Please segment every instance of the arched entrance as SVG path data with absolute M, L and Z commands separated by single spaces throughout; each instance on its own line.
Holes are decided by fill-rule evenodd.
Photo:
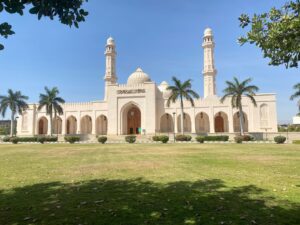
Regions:
M 66 133 L 69 134 L 76 134 L 77 132 L 77 119 L 73 116 L 69 116 L 71 117 L 68 117 L 66 124 Z
M 195 125 L 196 133 L 198 134 L 205 133 L 209 133 L 210 131 L 209 117 L 208 116 L 205 112 L 202 112 L 198 113 L 195 119 Z
M 53 133 L 56 134 L 62 134 L 62 119 L 60 117 L 56 117 L 55 119 L 54 117 L 53 124 Z
M 106 135 L 107 133 L 107 126 L 108 122 L 107 121 L 107 117 L 103 115 L 102 115 L 98 117 L 96 121 L 96 134 L 99 135 Z
M 240 116 L 239 112 L 236 112 L 233 117 L 233 122 L 234 132 L 240 132 Z M 248 118 L 246 113 L 244 111 L 243 114 L 243 118 L 244 116 L 243 124 L 244 132 L 248 132 Z
M 228 132 L 228 118 L 227 114 L 223 112 L 220 112 L 215 115 L 215 132 L 217 133 Z
M 91 134 L 92 132 L 92 118 L 90 116 L 86 115 L 87 116 L 82 117 L 80 126 L 81 130 L 81 134 Z
M 41 135 L 46 135 L 48 132 L 48 121 L 46 117 L 42 117 L 39 119 L 38 126 L 38 134 Z
M 173 132 L 174 128 L 173 123 L 173 117 L 169 114 L 167 113 L 163 115 L 160 120 L 160 132 L 165 133 Z
M 140 134 L 141 132 L 141 113 L 140 109 L 135 105 L 136 104 L 130 103 L 122 111 L 122 133 L 125 134 Z
M 184 127 L 183 131 L 189 133 L 191 133 L 191 120 L 190 116 L 186 113 L 184 113 L 183 124 L 183 129 Z M 181 115 L 178 116 L 177 124 L 178 128 L 178 132 L 181 132 Z

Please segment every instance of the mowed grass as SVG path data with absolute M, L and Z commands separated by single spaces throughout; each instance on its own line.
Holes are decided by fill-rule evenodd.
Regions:
M 66 224 L 111 224 L 115 225 L 166 224 L 174 225 L 185 224 L 252 224 L 271 225 L 300 224 L 300 145 L 252 144 L 141 144 L 71 145 L 67 144 L 55 145 L 23 145 L 0 145 L 0 224 L 51 224 L 55 225 Z

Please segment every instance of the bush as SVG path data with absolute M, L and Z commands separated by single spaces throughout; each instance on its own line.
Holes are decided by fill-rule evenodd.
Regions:
M 80 137 L 78 136 L 66 136 L 64 137 L 65 141 L 69 142 L 70 144 L 74 144 L 75 142 L 79 142 L 80 141 Z
M 57 142 L 58 141 L 58 137 L 56 136 L 45 136 L 45 141 L 48 142 Z
M 198 136 L 195 138 L 198 143 L 204 143 L 205 139 L 205 137 L 203 136 Z
M 6 136 L 2 138 L 2 141 L 5 142 L 10 142 L 10 139 L 12 139 L 8 136 Z
M 98 142 L 104 144 L 106 143 L 107 139 L 107 137 L 105 136 L 102 136 L 98 137 Z
M 282 136 L 276 136 L 275 138 L 274 136 L 274 141 L 278 144 L 282 144 L 286 141 L 286 137 Z
M 204 140 L 207 141 L 227 141 L 229 140 L 229 136 L 225 135 L 222 135 L 218 136 L 204 136 Z
M 253 136 L 249 135 L 243 135 L 242 138 L 243 136 L 243 141 L 254 141 L 255 139 Z
M 9 135 L 10 133 L 10 129 L 7 127 L 0 127 L 0 135 Z
M 234 141 L 239 144 L 241 144 L 244 140 L 244 136 L 236 136 L 235 138 L 234 136 Z
M 184 142 L 187 141 L 191 141 L 192 137 L 190 135 L 186 135 L 178 134 L 180 135 L 176 135 L 175 140 L 178 141 Z
M 19 138 L 17 137 L 14 137 L 10 138 L 10 141 L 14 144 L 18 144 L 19 140 Z
M 165 135 L 161 135 L 159 138 L 159 140 L 163 143 L 167 143 L 169 141 L 169 137 Z
M 128 135 L 130 136 L 125 136 L 125 141 L 129 143 L 135 143 L 136 141 L 136 136 L 132 135 Z
M 37 140 L 39 142 L 42 144 L 44 144 L 45 140 L 46 142 L 46 137 L 38 137 Z
M 152 140 L 156 142 L 160 141 L 160 136 L 155 135 L 157 136 L 152 136 Z
M 22 142 L 37 142 L 38 140 L 37 141 L 38 137 L 19 137 L 19 141 Z

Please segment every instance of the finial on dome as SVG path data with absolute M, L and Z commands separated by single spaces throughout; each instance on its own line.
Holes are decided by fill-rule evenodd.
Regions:
M 114 39 L 110 36 L 107 40 L 107 45 L 114 45 L 115 44 Z
M 213 35 L 212 30 L 211 28 L 207 27 L 204 32 L 204 36 L 212 36 Z
M 139 66 L 136 70 L 136 72 L 143 72 L 142 68 L 140 67 Z

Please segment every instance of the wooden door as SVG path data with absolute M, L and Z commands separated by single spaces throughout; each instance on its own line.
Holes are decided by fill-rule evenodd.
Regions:
M 139 109 L 135 107 L 133 107 L 128 111 L 127 118 L 127 133 L 130 134 L 139 134 L 139 128 L 141 128 L 141 113 Z
M 224 132 L 224 120 L 222 116 L 217 116 L 215 119 L 215 132 Z

